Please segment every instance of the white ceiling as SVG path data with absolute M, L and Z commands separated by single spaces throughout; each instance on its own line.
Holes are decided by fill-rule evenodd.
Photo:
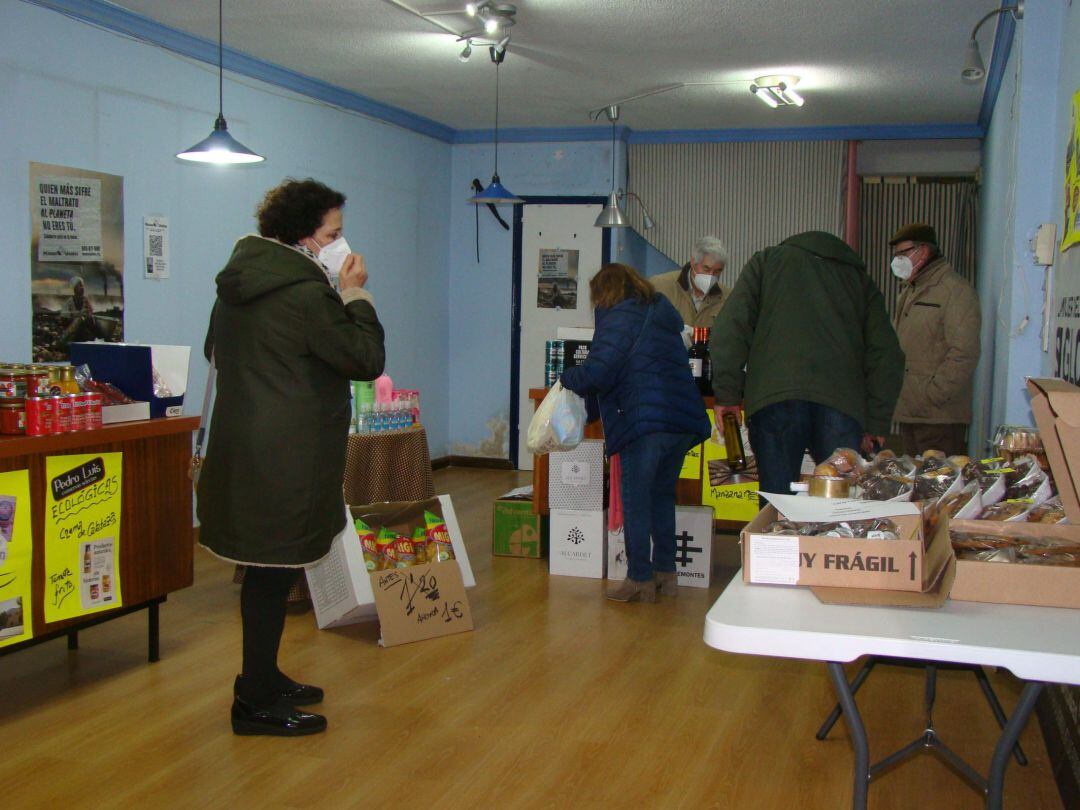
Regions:
M 975 124 L 984 87 L 962 83 L 959 74 L 971 28 L 999 0 L 517 0 L 517 22 L 500 76 L 500 126 L 512 127 L 589 126 L 588 111 L 621 98 L 673 83 L 726 82 L 715 86 L 691 86 L 624 104 L 621 122 L 635 130 L 942 124 Z M 464 13 L 423 18 L 419 15 L 465 7 L 460 0 L 224 0 L 224 39 L 226 46 L 457 129 L 490 128 L 493 114 L 494 69 L 484 49 L 476 48 L 469 63 L 458 61 L 461 44 L 438 24 L 461 32 L 472 26 Z M 210 0 L 118 0 L 117 5 L 163 24 L 217 42 L 217 2 Z M 770 110 L 747 91 L 756 75 L 798 73 L 805 107 Z M 989 65 L 996 24 L 992 19 L 979 34 L 984 58 Z

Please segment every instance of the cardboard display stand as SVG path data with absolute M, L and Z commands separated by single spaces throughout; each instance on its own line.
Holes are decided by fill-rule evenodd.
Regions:
M 449 495 L 441 495 L 429 500 L 412 502 L 392 502 L 346 508 L 346 527 L 333 541 L 329 554 L 305 570 L 319 629 L 342 626 L 374 618 L 378 615 L 372 576 L 367 569 L 360 543 L 353 524 L 354 519 L 359 517 L 376 531 L 382 526 L 411 532 L 411 525 L 422 520 L 424 510 L 440 515 L 446 524 L 462 582 L 466 588 L 475 586 L 475 580 L 457 518 Z M 448 561 L 430 564 L 435 568 L 449 565 Z M 417 566 L 414 571 L 427 566 Z
M 139 404 L 148 403 L 149 417 L 178 416 L 182 414 L 184 397 L 187 387 L 190 346 L 145 345 L 97 342 L 72 343 L 70 350 L 71 365 L 88 364 L 95 380 L 112 384 Z M 136 416 L 114 410 L 112 418 L 102 417 L 106 423 L 147 417 Z M 159 397 L 155 388 L 155 375 L 171 394 L 166 397 Z

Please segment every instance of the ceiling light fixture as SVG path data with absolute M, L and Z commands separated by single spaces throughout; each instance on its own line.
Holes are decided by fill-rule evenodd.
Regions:
M 212 133 L 205 139 L 183 151 L 176 154 L 176 158 L 187 161 L 223 165 L 260 162 L 266 159 L 249 149 L 237 141 L 228 133 L 226 120 L 223 115 L 223 56 L 222 33 L 223 17 L 222 0 L 219 1 L 218 67 L 219 71 L 219 110 Z
M 480 2 L 467 2 L 465 8 L 466 14 L 470 17 L 475 17 L 481 10 L 490 6 L 491 4 L 490 0 L 480 0 Z
M 494 46 L 489 47 L 490 58 L 495 65 L 496 76 L 495 93 L 494 159 L 494 170 L 491 182 L 486 189 L 469 198 L 468 202 L 476 204 L 520 204 L 525 202 L 502 186 L 498 172 L 498 140 L 499 126 L 498 122 L 499 104 L 499 67 L 505 57 L 505 45 L 501 50 Z
M 467 40 L 464 48 L 461 52 L 458 59 L 462 62 L 467 62 L 472 54 L 472 43 L 471 39 Z
M 791 75 L 771 75 L 756 78 L 750 85 L 750 92 L 770 107 L 775 108 L 791 106 L 802 107 L 805 102 L 804 98 L 794 89 L 794 85 L 798 83 L 800 77 Z
M 1016 21 L 1022 20 L 1024 13 L 1024 0 L 1017 0 L 1016 5 L 1002 7 L 994 10 L 985 15 L 974 27 L 966 50 L 963 68 L 960 74 L 964 82 L 971 83 L 980 81 L 986 76 L 986 70 L 981 55 L 977 39 L 978 32 L 982 25 L 995 16 L 1005 13 L 1010 13 Z
M 608 196 L 606 204 L 594 223 L 595 227 L 606 228 L 625 228 L 631 225 L 621 205 L 621 201 L 627 197 L 636 199 L 642 210 L 643 220 L 643 226 L 645 230 L 653 228 L 655 224 L 640 197 L 635 192 L 625 192 L 621 189 L 616 189 L 615 169 L 616 142 L 615 123 L 619 118 L 620 109 L 618 105 L 614 104 L 602 109 L 611 124 L 612 134 L 612 189 Z

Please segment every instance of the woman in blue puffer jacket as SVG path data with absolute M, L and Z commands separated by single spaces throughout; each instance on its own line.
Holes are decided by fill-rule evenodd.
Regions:
M 614 262 L 603 267 L 590 282 L 590 298 L 594 307 L 595 333 L 587 359 L 581 366 L 567 369 L 561 377 L 562 386 L 582 396 L 596 395 L 604 428 L 607 454 L 620 456 L 628 578 L 605 593 L 614 601 L 654 601 L 657 590 L 674 595 L 676 586 L 675 559 L 675 490 L 685 453 L 710 435 L 710 427 L 701 396 L 693 380 L 681 334 L 684 323 L 671 303 L 632 267 Z

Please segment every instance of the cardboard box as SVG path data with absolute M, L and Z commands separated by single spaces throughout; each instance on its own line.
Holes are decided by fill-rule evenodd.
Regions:
M 549 520 L 550 548 L 549 571 L 551 575 L 575 576 L 601 579 L 605 576 L 607 525 L 606 512 L 602 510 L 577 510 L 551 509 Z
M 126 404 L 104 405 L 102 409 L 102 424 L 110 424 L 149 419 L 150 415 L 150 405 L 146 402 L 135 402 Z
M 676 546 L 675 559 L 679 585 L 708 589 L 711 583 L 714 538 L 713 533 L 712 509 L 704 506 L 676 506 Z M 607 532 L 607 578 L 614 580 L 626 579 L 627 574 L 627 561 L 624 528 Z
M 764 527 L 778 519 L 776 508 L 768 504 L 742 532 L 743 578 L 746 583 L 802 585 L 899 591 L 925 592 L 932 588 L 952 555 L 948 534 L 949 520 L 943 517 L 930 543 L 924 542 L 921 515 L 898 515 L 891 518 L 902 534 L 898 540 L 878 540 L 807 536 L 790 536 L 763 534 Z
M 595 511 L 603 509 L 604 489 L 604 444 L 602 440 L 586 439 L 572 450 L 549 453 L 549 509 Z
M 612 580 L 621 580 L 626 579 L 628 570 L 628 561 L 626 550 L 624 527 L 607 531 L 607 557 L 606 578 Z
M 962 601 L 968 601 L 1058 607 L 1080 608 L 1080 567 L 990 562 L 956 559 L 956 577 L 952 587 L 951 598 Z M 1080 543 L 1080 526 L 996 521 L 958 520 L 951 523 L 952 531 L 996 535 L 1026 536 L 1036 538 L 1053 538 Z
M 498 498 L 493 505 L 492 532 L 492 553 L 496 556 L 502 556 L 538 559 L 546 555 L 548 542 L 548 522 L 546 517 L 533 513 L 533 500 Z
M 377 571 L 369 574 L 380 623 L 380 645 L 386 647 L 473 630 L 473 620 L 460 568 L 454 560 L 406 568 Z
M 149 345 L 97 342 L 71 343 L 70 360 L 72 365 L 88 364 L 95 380 L 112 384 L 134 400 L 149 403 L 150 417 L 182 416 L 183 402 L 187 384 L 190 347 L 184 346 Z M 161 397 L 155 396 L 154 371 L 171 392 L 173 396 Z
M 474 587 L 475 580 L 452 503 L 447 494 L 432 499 L 414 502 L 392 502 L 362 506 L 346 507 L 346 526 L 334 540 L 327 556 L 305 570 L 319 629 L 346 625 L 376 617 L 377 611 L 372 583 L 353 523 L 354 518 L 359 517 L 375 529 L 384 525 L 410 533 L 418 514 L 421 521 L 425 510 L 440 514 L 446 525 L 465 587 Z

